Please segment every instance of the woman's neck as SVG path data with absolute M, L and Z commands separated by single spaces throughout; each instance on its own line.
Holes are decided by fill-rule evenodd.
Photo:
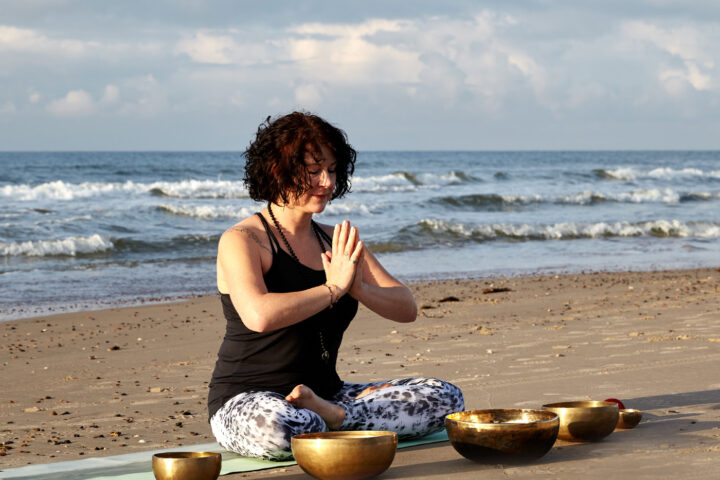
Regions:
M 280 225 L 284 230 L 294 236 L 310 231 L 310 227 L 313 213 L 301 211 L 291 206 L 279 206 L 275 203 L 271 203 L 267 208 L 272 208 L 272 212 Z

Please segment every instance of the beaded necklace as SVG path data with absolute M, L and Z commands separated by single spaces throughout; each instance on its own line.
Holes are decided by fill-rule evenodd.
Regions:
M 268 204 L 268 212 L 283 242 L 291 256 L 300 267 L 302 265 L 289 243 L 282 230 L 279 223 L 275 217 L 270 202 Z M 330 355 L 325 345 L 324 338 L 322 331 L 318 328 L 318 333 L 322 352 L 321 357 L 324 362 L 329 363 Z M 312 229 L 319 243 L 322 252 L 324 252 L 325 248 L 319 232 L 319 228 L 315 222 L 311 220 Z M 307 278 L 303 270 L 299 269 L 302 275 Z

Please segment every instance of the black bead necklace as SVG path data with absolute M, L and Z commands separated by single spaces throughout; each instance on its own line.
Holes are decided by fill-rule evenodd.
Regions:
M 268 211 L 273 223 L 280 235 L 283 242 L 291 256 L 300 267 L 302 265 L 289 243 L 272 211 L 271 203 L 269 201 L 268 206 Z M 325 345 L 324 338 L 322 331 L 318 328 L 318 333 L 322 352 L 321 357 L 324 362 L 329 363 L 330 355 Z M 311 225 L 314 233 L 319 243 L 322 252 L 324 252 L 325 248 L 319 232 L 319 228 L 315 222 L 311 220 Z M 298 269 L 305 278 L 306 276 L 302 269 Z

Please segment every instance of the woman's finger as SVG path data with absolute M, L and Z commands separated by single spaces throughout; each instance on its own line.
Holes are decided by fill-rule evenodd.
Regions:
M 321 257 L 323 268 L 327 273 L 327 271 L 330 265 L 330 261 L 331 259 L 330 255 L 327 254 L 330 252 L 325 252 L 321 254 Z
M 361 262 L 364 251 L 363 248 L 364 246 L 362 241 L 358 241 L 352 254 L 350 257 L 352 263 L 354 264 L 358 264 Z
M 345 255 L 350 256 L 356 244 L 357 238 L 357 231 L 356 227 L 351 227 L 349 231 L 348 239 L 345 248 Z
M 333 254 L 337 254 L 339 250 L 339 241 L 340 225 L 336 223 L 334 230 L 332 240 L 332 252 Z
M 347 254 L 346 250 L 346 246 L 349 232 L 349 222 L 346 220 L 342 222 L 340 230 L 339 238 L 338 243 L 338 253 L 342 255 L 343 254 Z

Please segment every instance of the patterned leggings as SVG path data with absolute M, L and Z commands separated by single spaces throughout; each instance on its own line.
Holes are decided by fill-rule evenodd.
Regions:
M 433 378 L 405 378 L 396 380 L 359 384 L 346 382 L 341 389 L 330 401 L 343 407 L 346 413 L 344 421 L 339 430 L 388 430 L 396 432 L 400 439 L 419 437 L 442 430 L 444 426 L 444 417 L 451 413 L 464 410 L 464 399 L 461 391 L 455 385 Z M 251 392 L 238 394 L 228 401 L 211 418 L 211 428 L 219 444 L 225 449 L 247 456 L 276 460 L 292 458 L 290 439 L 296 434 L 327 431 L 328 427 L 319 415 L 309 409 L 299 409 L 286 402 L 282 395 L 272 392 Z M 388 383 L 392 386 L 377 390 L 359 399 L 354 398 L 366 388 Z

